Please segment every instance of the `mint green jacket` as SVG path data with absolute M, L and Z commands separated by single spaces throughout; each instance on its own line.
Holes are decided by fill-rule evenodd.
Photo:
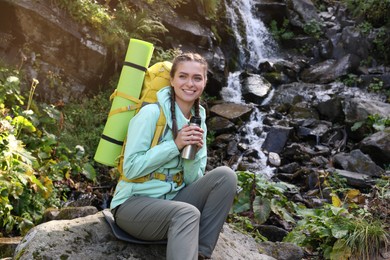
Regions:
M 158 101 L 165 115 L 167 123 L 162 139 L 156 147 L 150 148 L 160 111 L 158 104 L 150 104 L 143 107 L 130 121 L 127 134 L 127 141 L 124 154 L 124 159 L 123 170 L 126 178 L 132 179 L 144 176 L 154 172 L 170 175 L 180 172 L 184 172 L 184 182 L 179 188 L 175 182 L 168 182 L 157 180 L 152 180 L 142 183 L 133 183 L 122 180 L 118 182 L 110 207 L 114 208 L 127 200 L 130 196 L 143 196 L 166 199 L 172 199 L 178 192 L 204 175 L 207 159 L 206 136 L 207 134 L 205 109 L 200 106 L 200 115 L 202 119 L 201 127 L 204 131 L 204 144 L 201 150 L 198 151 L 194 160 L 181 159 L 180 152 L 173 140 L 171 115 L 170 104 L 170 95 L 171 87 L 165 87 L 157 93 Z M 189 123 L 189 120 L 185 118 L 177 104 L 176 105 L 176 118 L 179 131 L 185 125 Z

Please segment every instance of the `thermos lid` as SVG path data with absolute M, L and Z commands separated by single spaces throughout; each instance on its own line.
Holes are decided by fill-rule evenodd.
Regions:
M 201 117 L 197 116 L 192 116 L 190 120 L 190 124 L 191 123 L 199 125 L 201 124 Z

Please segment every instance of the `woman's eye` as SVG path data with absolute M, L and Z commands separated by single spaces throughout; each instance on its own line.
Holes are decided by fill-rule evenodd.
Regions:
M 202 81 L 202 77 L 195 77 L 194 80 L 198 82 L 201 81 Z

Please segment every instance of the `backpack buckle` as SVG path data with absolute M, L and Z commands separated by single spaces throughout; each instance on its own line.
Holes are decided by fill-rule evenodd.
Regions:
M 172 182 L 173 180 L 173 176 L 171 175 L 166 175 L 165 181 L 168 182 Z

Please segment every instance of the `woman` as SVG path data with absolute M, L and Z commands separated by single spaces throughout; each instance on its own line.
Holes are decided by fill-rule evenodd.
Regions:
M 206 259 L 211 257 L 219 235 L 229 211 L 235 195 L 237 182 L 235 173 L 228 167 L 219 167 L 204 175 L 207 161 L 205 109 L 199 105 L 199 99 L 206 85 L 208 65 L 204 58 L 197 54 L 191 53 L 186 53 L 177 56 L 174 60 L 171 71 L 171 85 L 159 91 L 157 95 L 159 104 L 150 104 L 142 108 L 136 116 L 130 122 L 127 137 L 127 143 L 125 149 L 123 170 L 125 177 L 131 181 L 119 181 L 111 204 L 117 225 L 136 238 L 144 240 L 160 240 L 167 239 L 167 259 Z M 167 125 L 162 138 L 158 145 L 149 148 L 160 113 L 160 106 L 166 118 Z M 180 152 L 186 145 L 196 145 L 198 149 L 194 160 L 185 159 L 181 158 Z M 201 126 L 189 125 L 190 116 L 201 116 Z M 133 181 L 148 175 L 146 182 Z M 166 177 L 164 181 L 154 176 L 162 175 Z

